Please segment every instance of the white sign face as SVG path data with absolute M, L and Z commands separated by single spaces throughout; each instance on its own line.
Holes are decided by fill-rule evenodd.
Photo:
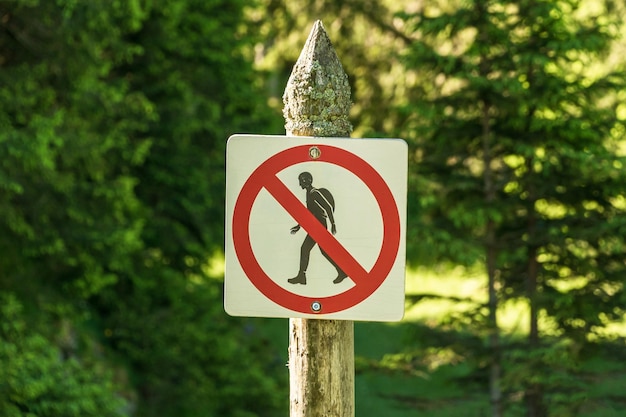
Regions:
M 255 317 L 287 317 L 382 321 L 398 321 L 404 316 L 404 303 L 407 172 L 407 144 L 401 139 L 368 139 L 235 135 L 228 139 L 226 155 L 226 222 L 225 309 L 229 315 Z

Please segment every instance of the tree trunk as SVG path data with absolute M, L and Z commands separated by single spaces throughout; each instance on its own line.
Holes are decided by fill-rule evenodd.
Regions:
M 486 263 L 486 270 L 488 278 L 488 316 L 489 344 L 491 355 L 489 378 L 489 388 L 492 417 L 502 417 L 502 404 L 500 383 L 501 379 L 501 359 L 499 330 L 497 318 L 498 301 L 497 286 L 496 246 L 495 223 L 491 218 L 487 221 L 485 233 Z M 484 192 L 487 208 L 494 204 L 496 195 L 492 166 L 490 119 L 490 104 L 483 101 L 482 130 L 483 160 L 484 168 Z
M 532 352 L 539 347 L 540 341 L 538 322 L 538 312 L 537 297 L 539 265 L 537 260 L 536 229 L 536 225 L 537 221 L 535 212 L 536 194 L 534 187 L 529 183 L 528 192 L 528 211 L 527 232 L 528 238 L 527 251 L 527 264 L 526 291 L 529 307 L 529 331 L 528 340 L 529 352 Z M 543 404 L 543 389 L 540 383 L 531 383 L 526 388 L 525 398 L 527 409 L 527 417 L 541 417 L 544 415 Z M 533 374 L 542 373 L 541 364 L 535 361 L 531 361 L 533 369 Z M 532 158 L 528 158 L 526 165 L 528 174 L 532 172 L 534 162 Z

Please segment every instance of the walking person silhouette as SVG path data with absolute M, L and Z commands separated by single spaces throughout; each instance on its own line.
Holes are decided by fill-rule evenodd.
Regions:
M 318 189 L 313 187 L 313 176 L 308 172 L 302 172 L 298 177 L 300 187 L 306 190 L 306 204 L 308 209 L 323 226 L 328 228 L 327 219 L 329 219 L 331 224 L 331 233 L 336 235 L 336 228 L 333 210 L 334 210 L 334 199 L 328 190 L 322 188 Z M 290 284 L 306 284 L 306 272 L 309 262 L 311 249 L 317 244 L 311 236 L 307 234 L 302 244 L 300 252 L 300 264 L 298 274 L 294 277 L 287 280 Z M 337 277 L 332 281 L 336 284 L 342 282 L 347 276 L 325 251 L 320 247 L 321 253 L 333 266 L 337 271 Z M 302 227 L 298 224 L 290 229 L 291 234 L 295 234 Z

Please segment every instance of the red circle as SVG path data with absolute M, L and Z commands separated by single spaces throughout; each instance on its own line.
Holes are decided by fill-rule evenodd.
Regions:
M 400 242 L 400 220 L 393 194 L 379 173 L 364 160 L 354 154 L 343 149 L 327 145 L 316 145 L 321 151 L 321 156 L 313 161 L 309 155 L 309 150 L 312 145 L 300 145 L 277 153 L 262 163 L 250 176 L 241 189 L 234 208 L 232 228 L 234 248 L 243 271 L 254 286 L 269 299 L 287 309 L 302 313 L 311 313 L 312 302 L 319 302 L 323 308 L 318 313 L 330 314 L 353 307 L 367 298 L 381 285 L 391 270 L 396 259 Z M 251 244 L 249 232 L 249 224 L 252 207 L 268 176 L 274 176 L 287 167 L 303 162 L 325 162 L 335 164 L 352 172 L 370 189 L 378 204 L 383 220 L 383 242 L 378 258 L 369 272 L 368 279 L 357 282 L 355 286 L 339 294 L 325 297 L 308 297 L 292 293 L 275 283 L 264 271 L 256 259 Z

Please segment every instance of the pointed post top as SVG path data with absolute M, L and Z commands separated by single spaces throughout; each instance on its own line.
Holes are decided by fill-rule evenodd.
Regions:
M 353 129 L 349 119 L 349 112 L 351 107 L 350 88 L 347 75 L 343 68 L 321 21 L 317 20 L 314 25 L 293 69 L 283 95 L 285 126 L 288 135 L 328 137 L 348 137 Z

